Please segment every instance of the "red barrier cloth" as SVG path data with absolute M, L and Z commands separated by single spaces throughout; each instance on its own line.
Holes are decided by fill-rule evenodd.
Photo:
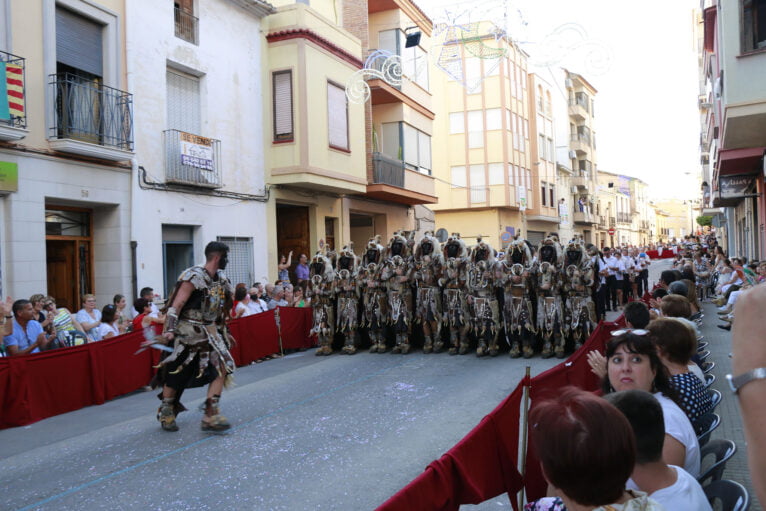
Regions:
M 419 510 L 458 510 L 461 504 L 476 504 L 504 493 L 508 494 L 510 500 L 516 510 L 516 494 L 522 487 L 522 481 L 516 467 L 518 447 L 519 409 L 524 387 L 519 383 L 515 390 L 494 410 L 489 414 L 465 437 L 438 460 L 431 462 L 423 473 L 379 507 L 378 511 Z
M 280 352 L 279 339 L 273 310 L 266 312 L 234 320 L 229 323 L 229 329 L 236 342 L 235 351 L 236 355 L 235 360 L 239 366 L 247 365 L 268 355 Z
M 310 336 L 310 331 L 313 325 L 312 309 L 308 307 L 299 308 L 295 307 L 279 307 L 282 344 L 283 349 L 300 349 L 313 347 L 315 344 Z
M 153 375 L 152 362 L 153 353 L 160 354 L 158 350 L 148 349 L 134 355 L 144 340 L 143 332 L 134 332 L 88 345 L 97 356 L 95 357 L 96 363 L 93 367 L 103 374 L 103 400 L 109 400 L 128 393 L 149 384 Z
M 664 249 L 661 256 L 657 250 L 651 250 L 646 252 L 650 259 L 654 260 L 655 259 L 672 259 L 676 254 L 670 249 Z

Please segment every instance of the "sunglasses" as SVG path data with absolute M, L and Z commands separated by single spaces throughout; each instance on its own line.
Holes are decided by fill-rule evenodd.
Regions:
M 642 336 L 649 334 L 649 331 L 645 329 L 634 329 L 626 328 L 612 331 L 611 334 L 614 337 L 629 333 L 631 333 L 635 335 Z

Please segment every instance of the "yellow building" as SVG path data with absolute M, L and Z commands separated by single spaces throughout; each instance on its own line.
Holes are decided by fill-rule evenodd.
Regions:
M 425 65 L 425 81 L 409 70 L 410 56 L 398 34 L 416 23 L 422 33 L 422 46 L 426 47 L 431 23 L 408 1 L 369 4 L 369 10 L 360 4 L 339 4 L 328 1 L 312 1 L 310 5 L 276 0 L 277 12 L 267 18 L 264 83 L 271 84 L 264 99 L 273 124 L 266 133 L 268 150 L 267 179 L 271 193 L 268 208 L 270 248 L 269 269 L 275 273 L 278 256 L 294 252 L 293 265 L 300 253 L 312 254 L 321 247 L 338 249 L 353 240 L 359 252 L 371 235 L 379 234 L 386 239 L 398 229 L 412 230 L 422 226 L 421 219 L 428 220 L 428 210 L 417 212 L 412 206 L 436 201 L 430 171 L 431 148 L 430 143 L 432 113 L 429 105 L 427 53 L 416 55 Z M 383 32 L 391 30 L 394 54 L 401 54 L 405 76 L 400 87 L 389 86 L 385 81 L 373 79 L 362 71 L 369 51 L 369 40 L 384 40 Z M 366 83 L 371 92 L 371 98 L 360 100 L 347 93 L 347 85 L 359 82 Z M 390 157 L 382 158 L 379 148 L 382 144 Z M 375 138 L 374 126 L 385 133 Z M 397 134 L 396 147 L 389 135 Z
M 439 72 L 432 81 L 434 92 L 434 108 L 439 114 L 434 124 L 434 141 L 433 172 L 437 179 L 436 191 L 439 201 L 434 207 L 437 227 L 460 233 L 469 245 L 482 235 L 495 249 L 501 249 L 513 234 L 529 235 L 525 228 L 523 210 L 539 212 L 539 174 L 533 171 L 532 134 L 530 104 L 534 104 L 534 94 L 530 96 L 526 54 L 508 38 L 495 38 L 495 28 L 491 23 L 483 22 L 445 30 L 435 44 L 441 45 L 440 62 L 448 72 Z
M 662 241 L 682 240 L 686 236 L 692 234 L 697 230 L 696 217 L 699 213 L 698 208 L 698 202 L 690 200 L 668 199 L 663 200 L 656 200 L 652 202 L 659 210 L 663 211 L 663 223 L 664 231 L 661 236 Z
M 609 227 L 615 227 L 614 242 L 610 238 L 609 243 L 624 245 L 643 246 L 653 241 L 650 226 L 650 218 L 647 183 L 637 178 L 599 170 L 597 174 L 599 183 L 598 188 L 596 210 L 599 217 L 598 226 L 600 236 L 608 236 Z

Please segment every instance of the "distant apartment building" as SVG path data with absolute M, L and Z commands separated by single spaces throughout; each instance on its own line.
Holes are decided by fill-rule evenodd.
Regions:
M 534 152 L 531 137 L 537 137 L 529 121 L 536 114 L 530 109 L 538 102 L 535 92 L 529 90 L 530 82 L 527 70 L 527 55 L 511 40 L 505 37 L 494 37 L 498 30 L 489 21 L 448 28 L 439 36 L 438 44 L 442 45 L 443 70 L 431 80 L 434 91 L 434 109 L 439 113 L 434 124 L 433 172 L 437 179 L 436 192 L 439 202 L 433 206 L 437 226 L 452 232 L 458 232 L 469 245 L 481 236 L 497 249 L 501 249 L 517 234 L 536 244 L 541 240 L 548 224 L 541 216 L 553 216 L 546 187 L 546 205 L 541 204 L 542 192 L 539 173 L 533 164 L 538 162 L 546 168 L 556 160 L 547 157 L 541 161 Z M 531 227 L 527 225 L 527 211 L 533 215 Z M 555 184 L 555 174 L 551 172 L 549 181 Z M 549 151 L 547 139 L 542 150 Z
M 598 175 L 598 189 L 596 207 L 598 222 L 599 235 L 608 238 L 610 244 L 641 246 L 646 245 L 653 241 L 650 225 L 650 211 L 647 183 L 637 178 L 599 170 Z M 609 235 L 609 228 L 615 229 L 615 235 Z
M 766 3 L 762 0 L 743 0 L 728 3 L 714 0 L 701 0 L 698 20 L 702 25 L 701 36 L 698 40 L 700 72 L 705 86 L 700 90 L 699 105 L 704 117 L 700 140 L 703 181 L 709 191 L 702 194 L 703 212 L 715 216 L 714 225 L 725 228 L 727 248 L 730 253 L 757 259 L 766 256 L 766 194 L 764 188 L 763 172 L 766 147 L 766 89 L 762 85 L 766 80 Z M 726 207 L 725 214 L 720 214 L 710 207 Z

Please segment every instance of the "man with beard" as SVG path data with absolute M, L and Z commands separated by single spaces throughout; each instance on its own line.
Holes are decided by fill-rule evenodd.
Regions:
M 176 415 L 186 409 L 179 401 L 185 388 L 208 385 L 207 399 L 204 404 L 204 415 L 200 426 L 203 431 L 219 432 L 230 428 L 230 423 L 219 411 L 219 401 L 223 386 L 229 382 L 236 365 L 229 351 L 230 339 L 225 324 L 232 306 L 233 287 L 223 272 L 227 265 L 229 246 L 220 242 L 210 242 L 205 249 L 206 261 L 204 265 L 194 266 L 183 271 L 169 299 L 163 335 L 144 342 L 145 346 L 158 343 L 171 344 L 174 349 L 161 362 L 152 387 L 162 385 L 161 402 L 157 417 L 164 431 L 177 431 Z

